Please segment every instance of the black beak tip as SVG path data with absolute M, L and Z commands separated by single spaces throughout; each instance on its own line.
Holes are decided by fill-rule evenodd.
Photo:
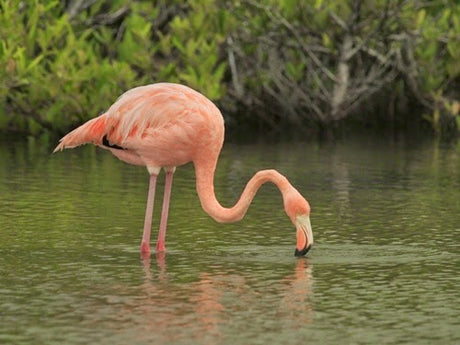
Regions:
M 311 249 L 311 245 L 307 247 L 306 247 L 303 249 L 299 251 L 296 247 L 295 252 L 295 254 L 294 254 L 296 257 L 305 256 L 310 249 Z

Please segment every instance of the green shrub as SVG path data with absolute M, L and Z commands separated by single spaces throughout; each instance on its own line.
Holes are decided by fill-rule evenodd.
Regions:
M 280 123 L 301 125 L 317 122 L 323 129 L 355 114 L 379 113 L 384 103 L 388 112 L 403 111 L 399 116 L 413 119 L 413 104 L 417 109 L 417 118 L 430 122 L 434 132 L 443 132 L 443 123 L 449 123 L 459 129 L 458 77 L 460 72 L 460 6 L 453 0 L 431 2 L 422 0 L 400 1 L 377 0 L 372 2 L 329 0 L 304 1 L 300 0 L 229 1 L 209 0 L 147 0 L 45 1 L 0 0 L 0 131 L 16 131 L 35 134 L 45 131 L 61 133 L 104 111 L 122 92 L 135 86 L 162 81 L 184 83 L 200 91 L 221 105 L 223 112 L 240 122 L 253 123 L 256 117 L 267 126 L 275 127 Z
M 44 130 L 61 132 L 102 112 L 123 92 L 132 87 L 161 80 L 183 82 L 203 92 L 213 99 L 221 98 L 225 89 L 222 80 L 226 65 L 218 56 L 219 45 L 225 38 L 226 23 L 224 14 L 220 13 L 214 1 L 191 1 L 189 6 L 175 14 L 166 28 L 162 31 L 153 27 L 161 7 L 164 11 L 181 7 L 173 3 L 168 7 L 154 6 L 152 2 L 122 2 L 98 1 L 90 7 L 72 8 L 73 18 L 61 7 L 62 1 L 43 2 L 39 1 L 0 0 L 0 88 L 0 130 L 9 130 L 37 134 Z M 211 17 L 217 12 L 217 19 L 206 24 L 206 17 Z

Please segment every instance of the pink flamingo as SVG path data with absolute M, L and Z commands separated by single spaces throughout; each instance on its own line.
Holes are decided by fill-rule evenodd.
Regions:
M 156 248 L 157 252 L 165 252 L 165 240 L 173 174 L 177 166 L 193 162 L 196 174 L 196 188 L 203 209 L 218 222 L 234 222 L 242 219 L 260 186 L 267 182 L 272 182 L 278 187 L 282 195 L 285 211 L 296 228 L 297 241 L 295 255 L 302 256 L 306 254 L 313 243 L 313 236 L 310 221 L 310 205 L 284 176 L 274 170 L 259 171 L 250 179 L 235 206 L 228 208 L 221 206 L 214 193 L 214 175 L 218 158 L 224 139 L 224 120 L 218 108 L 207 98 L 193 89 L 182 85 L 169 83 L 159 83 L 134 88 L 126 92 L 103 114 L 86 122 L 63 137 L 54 152 L 88 143 L 92 143 L 110 151 L 121 160 L 134 165 L 146 166 L 150 175 L 149 187 L 143 233 L 140 250 L 143 256 L 150 254 L 150 236 L 156 181 L 162 167 L 166 172 L 164 196 L 158 238 Z

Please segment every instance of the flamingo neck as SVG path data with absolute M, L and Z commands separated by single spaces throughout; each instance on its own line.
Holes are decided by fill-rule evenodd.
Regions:
M 238 221 L 242 219 L 246 213 L 259 188 L 266 182 L 272 182 L 280 189 L 284 200 L 287 193 L 293 188 L 286 178 L 275 170 L 262 170 L 258 172 L 249 180 L 242 193 L 238 201 L 233 207 L 227 208 L 222 206 L 216 198 L 214 188 L 214 176 L 217 160 L 214 162 L 195 162 L 196 180 L 196 184 L 197 192 L 204 210 L 213 218 L 217 221 L 222 223 L 226 223 Z

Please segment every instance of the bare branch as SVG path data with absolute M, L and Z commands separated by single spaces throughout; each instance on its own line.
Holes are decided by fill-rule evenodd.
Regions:
M 267 15 L 274 20 L 275 20 L 282 24 L 294 37 L 302 49 L 311 59 L 315 64 L 327 77 L 333 81 L 335 81 L 335 77 L 333 73 L 328 69 L 304 42 L 297 31 L 282 15 L 278 13 L 274 14 L 267 6 L 263 6 L 255 2 L 251 1 L 249 2 L 255 7 L 264 10 Z
M 94 4 L 97 0 L 74 0 L 76 1 L 71 1 L 67 7 L 67 11 L 69 19 L 70 20 L 71 20 L 77 16 L 82 12 Z
M 234 49 L 234 44 L 233 39 L 230 35 L 227 39 L 228 53 L 228 60 L 232 76 L 232 83 L 236 93 L 237 98 L 241 98 L 243 94 L 243 88 L 239 80 L 238 73 L 235 60 Z
M 349 31 L 349 29 L 346 23 L 339 17 L 333 12 L 331 11 L 329 11 L 329 14 L 331 17 L 343 30 L 348 31 Z

